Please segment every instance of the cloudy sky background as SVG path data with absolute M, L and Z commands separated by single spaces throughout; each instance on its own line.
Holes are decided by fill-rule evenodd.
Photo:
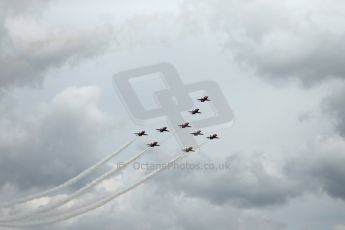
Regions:
M 320 229 L 345 230 L 345 81 L 345 26 L 345 5 L 344 1 L 298 0 L 281 1 L 265 0 L 212 0 L 148 1 L 144 4 L 138 1 L 82 0 L 30 0 L 26 1 L 0 0 L 0 199 L 5 200 L 45 189 L 65 181 L 131 139 L 133 131 L 153 128 L 133 123 L 112 86 L 112 75 L 118 72 L 156 63 L 167 62 L 175 66 L 184 82 L 189 83 L 212 79 L 220 85 L 235 114 L 236 120 L 233 128 L 219 132 L 222 138 L 217 144 L 205 146 L 203 154 L 189 157 L 188 162 L 231 162 L 231 170 L 213 172 L 207 171 L 173 171 L 165 172 L 150 182 L 103 208 L 77 219 L 49 227 L 53 229 L 158 229 L 184 230 L 188 229 L 234 229 L 238 230 L 261 229 Z M 130 170 L 109 183 L 121 184 L 133 180 Z M 113 185 L 104 185 L 89 195 L 98 196 Z M 133 150 L 144 147 L 139 142 Z M 155 160 L 151 153 L 145 160 Z

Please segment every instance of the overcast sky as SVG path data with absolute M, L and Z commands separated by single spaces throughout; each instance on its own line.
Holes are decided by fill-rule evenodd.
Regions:
M 340 0 L 203 0 L 142 1 L 84 0 L 0 0 L 0 200 L 7 200 L 46 189 L 65 181 L 130 140 L 133 132 L 142 129 L 150 130 L 163 123 L 139 124 L 132 120 L 112 85 L 112 76 L 121 71 L 164 62 L 173 64 L 185 84 L 211 80 L 218 83 L 235 115 L 235 121 L 231 129 L 219 131 L 220 140 L 203 148 L 202 154 L 191 156 L 187 162 L 230 162 L 230 170 L 211 171 L 201 170 L 171 170 L 163 173 L 141 187 L 100 209 L 67 222 L 53 225 L 48 229 L 151 229 L 190 230 L 194 229 L 275 230 L 316 229 L 345 230 L 345 99 L 345 2 Z M 99 197 L 116 185 L 128 185 L 142 174 L 128 169 L 124 174 L 108 181 L 91 192 L 88 196 Z M 142 161 L 168 160 L 180 148 L 176 143 L 145 156 Z M 138 142 L 132 152 L 143 148 L 144 142 Z M 142 99 L 153 100 L 149 92 Z M 79 202 L 87 202 L 88 195 Z

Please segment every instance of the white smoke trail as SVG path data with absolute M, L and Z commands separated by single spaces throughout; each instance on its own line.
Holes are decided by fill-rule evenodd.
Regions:
M 162 167 L 156 170 L 149 174 L 141 180 L 140 181 L 125 189 L 117 193 L 111 195 L 97 202 L 91 204 L 87 206 L 84 206 L 79 209 L 72 212 L 66 213 L 61 214 L 63 215 L 56 216 L 53 219 L 34 222 L 30 222 L 19 224 L 14 223 L 4 224 L 0 224 L 1 227 L 14 228 L 22 228 L 35 227 L 47 225 L 56 223 L 70 219 L 84 214 L 101 207 L 105 205 L 118 197 L 127 193 L 139 186 L 154 176 L 166 169 L 170 166 L 188 155 L 185 154 L 181 154 L 171 161 L 167 163 L 168 167 Z
M 115 170 L 110 171 L 110 172 L 103 175 L 99 178 L 97 179 L 93 182 L 90 183 L 94 184 L 100 182 L 110 176 L 107 175 L 111 174 L 111 175 L 117 172 L 112 172 Z M 150 148 L 148 148 L 134 157 L 122 166 L 124 166 L 125 167 L 133 162 L 137 159 Z M 55 208 L 57 208 L 70 201 L 72 199 L 70 199 L 65 202 L 66 201 L 59 202 L 60 204 L 53 207 L 50 207 L 49 210 L 45 208 L 37 214 L 41 213 L 45 211 L 49 211 Z M 36 216 L 32 216 L 32 218 L 37 218 L 35 217 L 41 218 L 54 217 L 56 215 L 51 213 L 47 212 L 49 213 L 45 213 L 42 215 Z M 175 136 L 177 132 L 173 132 L 172 134 L 158 142 L 161 144 L 165 143 L 167 141 L 171 138 Z M 80 195 L 81 194 L 80 192 L 76 192 L 76 196 L 73 198 L 75 198 Z M 201 147 L 201 146 L 206 143 L 202 143 L 197 149 Z M 83 207 L 78 207 L 80 208 L 74 209 L 77 210 Z M 0 224 L 4 222 L 0 221 Z M 81 192 L 82 192 L 83 188 L 82 187 Z M 10 221 L 5 221 L 8 222 L 12 222 Z M 72 211 L 74 210 L 69 210 Z
M 21 198 L 8 202 L 0 204 L 0 209 L 7 207 L 14 206 L 23 203 L 25 203 L 32 200 L 43 197 L 52 193 L 57 192 L 77 182 L 81 179 L 85 177 L 93 172 L 100 167 L 119 154 L 136 140 L 136 138 L 135 138 L 120 148 L 115 152 L 109 155 L 94 165 L 82 172 L 78 175 L 74 177 L 62 184 L 55 187 L 42 192 L 37 193 L 26 197 Z
M 66 198 L 53 204 L 41 208 L 35 211 L 16 215 L 7 217 L 6 218 L 0 219 L 0 224 L 3 223 L 7 223 L 21 220 L 26 219 L 30 217 L 34 217 L 40 214 L 41 213 L 46 212 L 59 207 L 63 206 L 63 205 L 85 193 L 91 189 L 96 186 L 109 177 L 110 177 L 126 167 L 137 159 L 149 149 L 150 148 L 148 148 L 143 151 L 135 156 L 125 163 L 118 168 L 113 169 L 102 175 L 87 185 L 83 187 Z M 173 133 L 161 141 L 161 144 L 165 142 L 175 135 L 177 133 Z
M 34 217 L 39 214 L 45 212 L 55 209 L 62 206 L 67 203 L 73 200 L 92 189 L 103 181 L 110 177 L 126 168 L 126 167 L 132 163 L 145 153 L 150 148 L 148 148 L 133 157 L 129 160 L 120 166 L 116 168 L 110 170 L 96 179 L 85 186 L 81 188 L 69 196 L 62 200 L 41 208 L 35 211 L 17 215 L 4 219 L 0 220 L 0 224 L 2 223 L 6 223 L 26 219 L 29 217 Z

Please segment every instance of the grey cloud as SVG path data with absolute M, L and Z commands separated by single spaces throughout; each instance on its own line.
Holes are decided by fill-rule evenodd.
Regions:
M 42 3 L 46 1 L 26 1 L 23 6 L 21 2 L 15 1 L 4 1 L 0 11 L 0 87 L 5 88 L 15 85 L 21 86 L 29 84 L 39 85 L 43 80 L 44 74 L 48 69 L 60 66 L 68 62 L 75 62 L 81 59 L 91 57 L 104 51 L 108 46 L 113 32 L 107 28 L 96 28 L 85 31 L 79 30 L 70 30 L 57 26 L 47 24 L 37 16 L 43 10 Z
M 300 153 L 299 155 L 292 158 L 286 163 L 286 172 L 292 177 L 298 179 L 303 182 L 305 186 L 311 187 L 315 191 L 322 191 L 327 192 L 331 197 L 338 198 L 345 200 L 345 171 L 343 166 L 345 163 L 345 157 L 344 153 L 345 147 L 345 142 L 340 138 L 332 137 L 334 138 L 321 139 L 317 142 L 309 146 L 308 150 Z
M 284 229 L 284 225 L 273 220 L 258 213 L 247 213 L 242 210 L 234 208 L 230 206 L 225 206 L 220 209 L 218 206 L 201 199 L 181 196 L 176 196 L 172 194 L 163 194 L 149 183 L 141 187 L 108 205 L 86 216 L 80 218 L 69 223 L 65 223 L 49 228 L 52 229 L 93 229 L 102 226 L 102 229 L 108 230 L 116 228 L 131 230 L 141 229 L 146 230 L 171 229 L 172 230 L 205 230 L 214 228 L 221 230 L 231 229 L 238 230 L 248 230 L 253 228 L 261 230 L 279 230 Z
M 104 31 L 96 31 L 93 33 L 89 33 L 59 37 L 58 33 L 51 36 L 57 36 L 54 38 L 49 38 L 30 44 L 30 46 L 20 52 L 15 54 L 11 57 L 1 57 L 0 64 L 2 67 L 2 75 L 0 84 L 3 86 L 8 86 L 13 84 L 20 85 L 35 83 L 40 83 L 43 77 L 42 74 L 51 67 L 59 67 L 67 61 L 76 61 L 82 58 L 95 55 L 106 47 L 108 36 Z
M 31 111 L 8 110 L 10 108 L 2 107 L 2 111 L 7 110 L 0 118 L 0 128 L 1 132 L 0 137 L 0 187 L 9 189 L 11 186 L 20 189 L 41 188 L 60 183 L 81 171 L 95 162 L 100 141 L 111 129 L 111 124 L 107 115 L 98 108 L 99 89 L 92 87 L 85 87 L 83 88 L 71 88 L 67 89 L 58 95 L 49 103 L 43 106 L 41 105 L 33 106 Z
M 333 230 L 344 230 L 345 229 L 345 225 L 339 225 L 341 224 L 334 226 Z
M 215 172 L 204 170 L 189 171 L 186 176 L 186 172 L 179 176 L 170 176 L 173 178 L 166 178 L 159 182 L 165 184 L 162 189 L 170 189 L 178 192 L 182 192 L 193 197 L 199 197 L 210 201 L 218 205 L 231 204 L 241 207 L 258 207 L 280 205 L 285 203 L 291 198 L 301 195 L 304 189 L 299 181 L 288 178 L 283 171 L 279 172 L 272 172 L 266 168 L 264 157 L 259 155 L 245 156 L 237 154 L 227 159 L 231 166 L 229 170 L 224 170 Z M 171 172 L 176 174 L 177 172 Z
M 277 2 L 270 0 L 261 1 L 255 0 L 250 1 L 226 0 L 221 0 L 201 2 L 190 0 L 186 4 L 193 9 L 189 11 L 199 23 L 206 23 L 208 26 L 207 30 L 212 31 L 224 38 L 224 45 L 238 61 L 243 63 L 250 68 L 258 71 L 263 75 L 267 75 L 278 79 L 282 78 L 297 78 L 307 85 L 332 77 L 345 77 L 345 68 L 343 64 L 345 49 L 343 19 L 343 14 L 345 7 L 343 2 L 303 1 L 284 1 Z
M 212 172 L 205 170 L 183 171 L 173 170 L 160 179 L 156 182 L 163 185 L 158 188 L 160 192 L 165 193 L 171 191 L 177 194 L 182 193 L 189 197 L 197 197 L 208 201 L 220 206 L 231 204 L 242 208 L 262 208 L 272 206 L 282 205 L 295 198 L 308 194 L 318 194 L 324 191 L 334 198 L 339 198 L 345 201 L 345 171 L 343 166 L 345 163 L 345 143 L 343 139 L 339 137 L 333 136 L 334 137 L 322 138 L 317 140 L 302 151 L 296 153 L 292 156 L 288 156 L 280 167 L 276 162 L 271 162 L 266 159 L 264 155 L 253 155 L 249 156 L 241 155 L 234 155 L 227 160 L 232 163 L 230 170 Z
M 8 88 L 12 86 L 35 85 L 39 85 L 44 78 L 44 74 L 51 68 L 58 68 L 64 64 L 78 61 L 85 58 L 91 58 L 107 50 L 117 51 L 123 49 L 134 49 L 138 47 L 143 47 L 155 45 L 170 46 L 173 42 L 189 37 L 199 31 L 197 23 L 188 18 L 188 14 L 183 13 L 179 14 L 172 12 L 160 10 L 153 10 L 147 13 L 135 12 L 130 13 L 133 6 L 131 4 L 124 6 L 128 8 L 129 16 L 115 20 L 106 26 L 97 26 L 92 24 L 91 29 L 79 29 L 80 26 L 76 27 L 56 24 L 50 24 L 45 21 L 44 16 L 40 17 L 40 13 L 44 12 L 44 7 L 38 7 L 41 1 L 37 0 L 33 0 L 26 3 L 24 7 L 20 10 L 17 9 L 20 3 L 8 1 L 3 3 L 2 16 L 0 19 L 0 67 L 2 70 L 0 74 L 0 88 Z M 51 7 L 54 7 L 54 1 L 50 1 Z M 79 17 L 79 15 L 73 15 L 73 17 Z M 87 24 L 85 28 L 90 28 Z
M 345 90 L 345 86 L 343 86 L 333 91 L 324 101 L 322 105 L 324 113 L 325 113 L 332 116 L 334 118 L 330 119 L 333 120 L 334 126 L 336 130 L 341 136 L 345 137 Z
M 302 196 L 307 193 L 317 194 L 323 191 L 327 193 L 334 198 L 339 198 L 345 200 L 345 171 L 343 166 L 345 163 L 345 144 L 344 140 L 338 137 L 328 137 L 330 138 L 316 140 L 314 144 L 309 145 L 305 150 L 299 152 L 292 157 L 289 156 L 281 166 L 275 162 L 265 159 L 265 155 L 257 154 L 247 156 L 239 154 L 227 159 L 231 165 L 231 170 L 218 171 L 214 172 L 205 170 L 185 171 L 172 170 L 172 172 L 168 173 L 157 182 L 164 185 L 159 187 L 162 192 L 172 191 L 176 193 L 182 193 L 188 196 L 201 198 L 220 206 L 230 204 L 245 208 L 260 208 L 272 206 L 282 205 L 297 197 Z
M 345 42 L 344 18 L 345 6 L 344 2 L 304 1 L 282 1 L 278 2 L 269 0 L 261 1 L 254 0 L 250 1 L 228 1 L 222 0 L 199 3 L 193 0 L 189 2 L 199 20 L 203 20 L 209 25 L 208 29 L 224 37 L 224 46 L 228 52 L 232 54 L 236 60 L 270 80 L 287 80 L 296 79 L 308 86 L 334 78 L 338 78 L 339 85 L 344 85 L 345 66 L 342 62 L 345 58 Z M 305 189 L 312 188 L 318 188 L 336 198 L 345 199 L 344 177 L 344 149 L 335 150 L 331 148 L 323 151 L 316 148 L 309 150 L 311 155 L 306 158 L 305 153 L 295 161 L 287 166 L 296 177 L 292 179 L 304 184 Z M 333 123 L 336 133 L 345 138 L 345 95 L 343 86 L 330 93 L 322 104 L 323 111 Z M 265 186 L 272 194 L 266 193 L 273 201 L 275 196 L 282 202 L 286 197 L 297 195 L 294 187 L 284 187 L 284 182 L 275 181 L 270 178 L 262 177 L 265 182 L 274 182 Z M 253 191 L 252 187 L 238 193 L 245 197 Z M 262 188 L 254 188 L 256 196 L 262 193 Z M 255 177 L 261 177 L 262 173 L 254 173 Z M 221 191 L 227 191 L 227 186 L 223 185 Z M 234 184 L 236 188 L 240 188 L 239 184 Z M 219 193 L 219 197 L 226 196 Z M 260 200 L 264 202 L 264 195 Z

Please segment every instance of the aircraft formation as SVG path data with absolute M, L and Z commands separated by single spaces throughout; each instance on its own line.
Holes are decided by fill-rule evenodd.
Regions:
M 192 128 L 192 127 L 189 122 L 186 122 L 182 124 L 177 125 L 181 128 L 184 129 L 188 128 Z M 164 127 L 155 129 L 159 132 L 162 133 L 166 132 L 170 132 L 167 126 Z M 189 133 L 194 136 L 199 136 L 204 135 L 201 130 L 199 130 Z M 202 114 L 199 108 L 196 108 L 196 109 L 189 111 L 192 115 Z M 144 136 L 148 136 L 147 132 L 143 130 L 134 134 L 140 137 Z M 156 141 L 153 142 L 146 145 L 150 147 L 152 148 L 160 146 L 158 142 Z M 196 100 L 202 102 L 211 101 L 208 96 L 205 96 Z M 193 147 L 187 147 L 183 149 L 182 150 L 186 153 L 195 151 Z M 213 134 L 207 137 L 210 140 L 219 139 L 218 134 Z
M 113 152 L 80 173 L 66 181 L 54 187 L 24 197 L 20 197 L 14 200 L 8 201 L 0 204 L 0 228 L 33 228 L 65 221 L 84 214 L 103 206 L 122 195 L 131 191 L 142 184 L 149 179 L 168 168 L 164 167 L 155 170 L 143 178 L 132 184 L 123 188 L 119 191 L 112 192 L 107 196 L 95 199 L 80 205 L 71 205 L 65 209 L 62 214 L 58 209 L 65 206 L 74 200 L 78 199 L 86 193 L 106 180 L 120 172 L 133 163 L 137 159 L 141 157 L 149 148 L 155 148 L 161 146 L 157 140 L 147 144 L 147 148 L 136 155 L 125 161 L 123 165 L 111 168 L 106 172 L 76 190 L 72 189 L 70 194 L 63 193 L 65 197 L 59 200 L 54 200 L 34 209 L 24 209 L 20 211 L 21 205 L 31 201 L 52 195 L 58 195 L 60 192 L 84 179 L 86 179 L 112 159 L 125 150 L 138 138 L 133 139 L 114 152 Z M 182 153 L 177 156 L 173 159 L 166 163 L 168 166 L 184 158 L 187 153 L 197 152 L 201 145 L 197 146 L 187 146 L 182 149 Z M 214 134 L 207 136 L 200 130 L 196 130 L 188 133 L 196 137 L 205 135 L 210 140 L 219 139 L 218 135 Z M 169 127 L 165 126 L 155 130 L 161 134 L 170 132 Z M 133 134 L 139 137 L 150 136 L 144 129 Z M 181 129 L 193 128 L 189 121 L 177 126 Z M 201 110 L 197 108 L 189 112 L 193 115 L 200 114 Z M 210 101 L 209 97 L 205 96 L 197 100 L 203 102 Z M 19 212 L 11 212 L 19 208 Z M 2 212 L 3 209 L 9 209 L 5 212 Z

